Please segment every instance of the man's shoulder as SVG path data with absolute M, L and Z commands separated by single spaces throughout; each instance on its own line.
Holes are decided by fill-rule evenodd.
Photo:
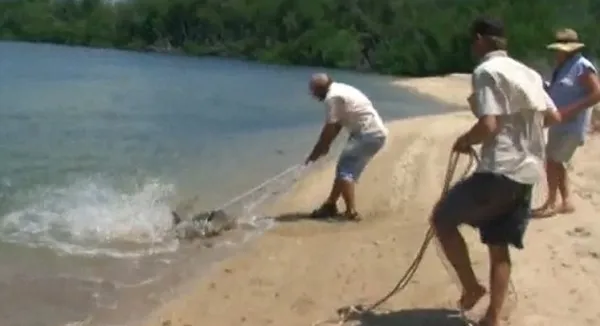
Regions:
M 343 95 L 349 86 L 349 85 L 341 83 L 335 82 L 333 82 L 329 87 L 326 97 L 326 99 L 330 99 L 343 96 Z
M 497 79 L 506 79 L 511 80 L 510 76 L 516 75 L 529 77 L 531 79 L 539 80 L 541 84 L 543 79 L 537 71 L 523 63 L 515 59 L 508 56 L 504 56 L 491 59 L 481 63 L 474 69 L 473 76 L 474 79 L 484 76 L 488 76 Z
M 595 65 L 587 58 L 582 55 L 581 56 L 580 55 L 575 63 L 575 64 L 583 69 L 590 69 L 594 71 L 594 72 L 598 70 L 597 69 Z
M 583 55 L 577 55 L 575 59 L 575 64 L 587 65 L 591 65 L 594 66 L 594 65 L 591 60 L 590 60 L 586 57 Z
M 506 65 L 502 61 L 497 60 L 502 58 L 494 58 L 487 60 L 478 64 L 473 71 L 472 76 L 474 82 L 482 78 L 489 77 L 493 78 L 503 69 L 499 66 Z
M 472 80 L 472 87 L 477 88 L 490 83 L 494 83 L 497 79 L 496 77 L 498 70 L 493 63 L 489 62 L 492 60 L 487 60 L 477 65 L 473 71 L 471 78 Z
M 491 74 L 496 74 L 501 73 L 507 69 L 522 68 L 523 64 L 516 60 L 508 56 L 502 56 L 500 57 L 494 57 L 489 59 L 482 62 L 476 66 L 473 72 L 474 75 Z
M 337 82 L 333 82 L 330 86 L 330 93 L 335 94 L 342 94 L 350 92 L 358 91 L 359 90 L 355 87 L 351 85 L 344 83 Z
M 367 98 L 365 94 L 361 92 L 358 88 L 348 84 L 336 82 L 331 84 L 328 92 L 326 98 L 342 98 L 348 100 L 359 100 L 363 98 Z

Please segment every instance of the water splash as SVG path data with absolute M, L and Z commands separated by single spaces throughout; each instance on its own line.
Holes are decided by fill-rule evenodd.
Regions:
M 166 202 L 167 198 L 174 193 L 173 186 L 154 181 L 149 182 L 128 192 L 124 192 L 101 180 L 91 179 L 83 179 L 63 188 L 51 188 L 41 189 L 30 194 L 27 199 L 28 205 L 5 215 L 0 223 L 0 240 L 32 247 L 47 247 L 64 254 L 91 256 L 134 257 L 174 251 L 177 247 L 177 242 L 168 235 L 171 225 L 170 209 Z

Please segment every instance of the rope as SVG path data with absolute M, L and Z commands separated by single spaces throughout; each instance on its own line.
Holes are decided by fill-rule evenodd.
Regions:
M 283 171 L 276 175 L 266 180 L 257 186 L 254 187 L 222 204 L 222 205 L 215 209 L 215 211 L 219 210 L 223 210 L 260 190 L 270 183 L 287 175 L 293 172 L 299 172 L 306 168 L 306 165 L 302 164 L 296 164 L 289 167 Z
M 341 326 L 349 321 L 358 319 L 360 316 L 373 311 L 405 288 L 409 284 L 416 272 L 423 258 L 426 251 L 435 235 L 434 229 L 430 226 L 425 235 L 424 240 L 414 259 L 404 274 L 393 288 L 385 295 L 374 303 L 366 307 L 359 305 L 348 306 L 337 310 L 337 317 L 335 318 L 318 321 L 312 324 L 312 326 L 331 325 L 336 325 Z M 442 191 L 442 197 L 449 191 L 457 166 L 460 154 L 453 151 L 451 155 L 447 166 L 444 183 Z M 469 174 L 474 163 L 478 159 L 477 155 L 472 148 L 469 153 L 469 163 L 460 179 L 464 178 Z

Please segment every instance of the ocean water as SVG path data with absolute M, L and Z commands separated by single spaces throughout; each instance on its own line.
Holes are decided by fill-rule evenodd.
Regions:
M 201 275 L 203 268 L 229 254 L 273 224 L 269 219 L 260 219 L 260 202 L 270 198 L 270 192 L 284 190 L 299 174 L 287 175 L 269 188 L 237 203 L 236 214 L 245 219 L 245 226 L 210 244 L 178 244 L 171 231 L 171 209 L 183 205 L 201 209 L 213 208 L 294 164 L 301 163 L 316 139 L 323 117 L 322 106 L 308 96 L 307 81 L 314 68 L 273 66 L 222 59 L 185 57 L 37 44 L 0 42 L 0 303 L 0 318 L 6 326 L 66 325 L 70 322 L 83 320 L 95 325 L 125 325 L 144 316 L 151 308 L 170 298 L 185 280 Z M 336 71 L 330 71 L 336 79 L 357 86 L 370 96 L 385 120 L 440 112 L 445 109 L 441 104 L 390 86 L 391 77 Z

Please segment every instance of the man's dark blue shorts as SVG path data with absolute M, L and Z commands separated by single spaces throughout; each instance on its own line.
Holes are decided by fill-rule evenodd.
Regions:
M 504 176 L 490 173 L 476 173 L 455 184 L 439 202 L 435 208 L 432 221 L 437 228 L 457 227 L 462 224 L 467 224 L 479 229 L 482 242 L 488 245 L 512 245 L 519 249 L 523 249 L 523 239 L 531 214 L 532 185 L 518 183 Z

